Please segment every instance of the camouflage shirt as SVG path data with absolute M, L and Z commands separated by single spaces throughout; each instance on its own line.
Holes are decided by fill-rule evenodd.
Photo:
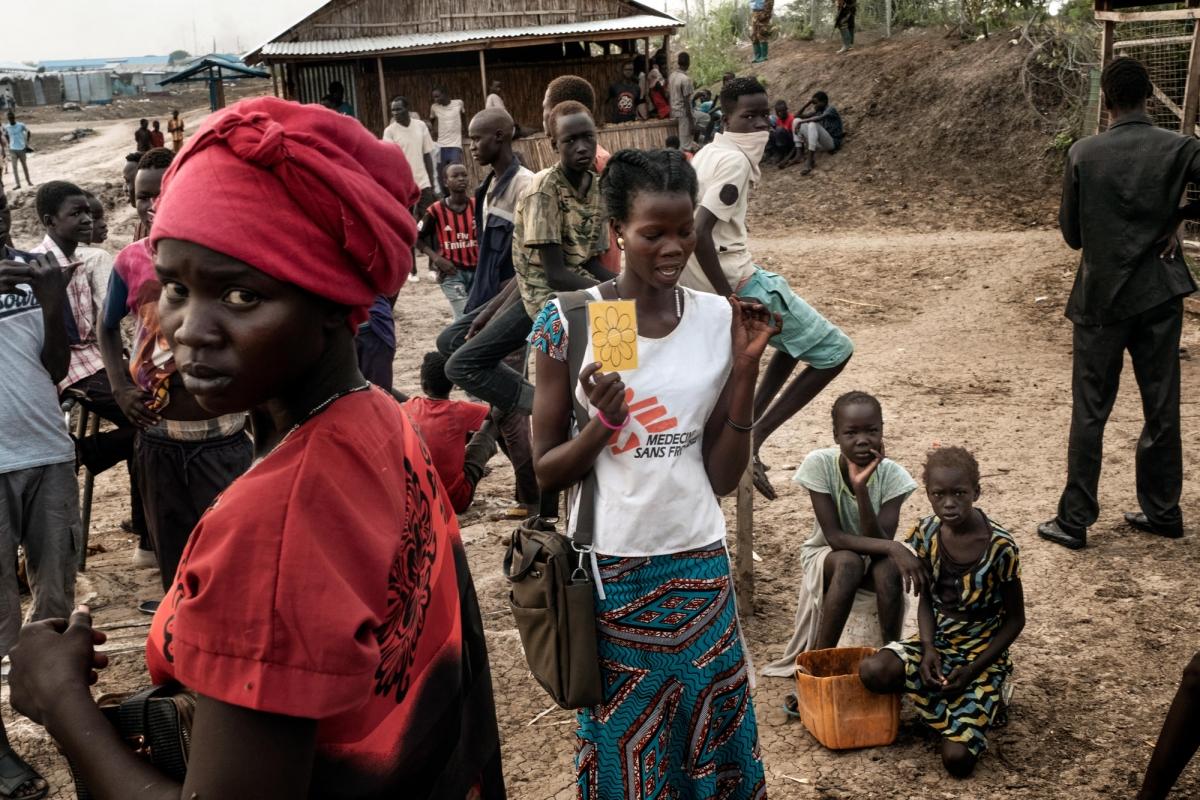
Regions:
M 514 218 L 513 241 L 513 263 L 523 302 L 530 319 L 534 319 L 554 293 L 541 262 L 541 254 L 538 245 L 560 244 L 566 268 L 582 276 L 594 277 L 582 266 L 594 256 L 607 250 L 609 244 L 608 223 L 601 196 L 599 175 L 589 170 L 590 180 L 586 194 L 582 195 L 569 183 L 559 163 L 537 173 L 518 202 Z

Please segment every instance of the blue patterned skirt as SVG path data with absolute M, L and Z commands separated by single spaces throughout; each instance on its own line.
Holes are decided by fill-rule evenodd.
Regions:
M 636 558 L 598 557 L 606 599 L 596 601 L 599 655 L 605 684 L 603 704 L 578 712 L 576 763 L 579 800 L 656 800 L 670 798 L 719 798 L 731 800 L 758 800 L 767 796 L 748 675 L 735 608 L 728 556 L 721 542 L 709 547 L 672 555 Z

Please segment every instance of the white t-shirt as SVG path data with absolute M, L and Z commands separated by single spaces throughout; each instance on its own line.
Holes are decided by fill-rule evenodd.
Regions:
M 685 290 L 683 317 L 666 338 L 637 337 L 639 368 L 621 373 L 630 396 L 631 419 L 601 452 L 594 465 L 597 478 L 594 549 L 599 554 L 622 556 L 651 556 L 683 552 L 723 540 L 726 534 L 725 520 L 703 464 L 703 430 L 731 372 L 731 308 L 725 299 Z M 579 485 L 571 490 L 569 532 L 574 532 Z M 565 357 L 569 323 L 562 317 L 561 357 Z M 539 324 L 551 311 L 543 311 L 534 327 L 535 339 Z M 576 384 L 580 400 L 587 401 L 582 389 Z M 587 290 L 593 297 L 600 298 L 596 287 Z M 555 312 L 560 313 L 557 299 L 551 301 Z
M 485 102 L 485 108 L 488 109 L 496 108 L 501 109 L 505 109 L 505 105 L 503 99 L 498 94 L 492 93 L 487 95 Z
M 438 134 L 436 145 L 441 148 L 462 148 L 462 114 L 465 106 L 461 99 L 452 99 L 445 105 L 434 103 L 431 107 L 431 119 L 436 118 Z
M 408 161 L 418 188 L 422 190 L 432 188 L 423 157 L 434 152 L 434 145 L 427 126 L 423 121 L 412 117 L 408 126 L 404 126 L 394 121 L 384 131 L 383 140 L 394 143 L 400 147 Z
M 74 462 L 74 446 L 67 432 L 56 388 L 41 360 L 41 353 L 44 342 L 44 322 L 41 307 L 30 286 L 21 283 L 13 292 L 0 294 L 0 379 L 0 427 L 5 433 L 0 439 L 0 474 L 53 464 Z M 0 244 L 0 258 L 5 254 L 5 247 Z
M 722 270 L 731 287 L 736 290 L 741 282 L 753 275 L 755 267 L 747 245 L 748 234 L 745 223 L 753 168 L 748 157 L 738 147 L 723 143 L 719 135 L 714 142 L 701 149 L 691 161 L 697 175 L 699 191 L 699 206 L 705 208 L 718 219 L 712 229 L 712 236 Z M 681 281 L 683 285 L 700 291 L 715 292 L 714 288 L 703 272 L 697 259 L 693 253 Z M 722 191 L 728 184 L 737 190 L 736 200 L 730 205 L 722 198 Z

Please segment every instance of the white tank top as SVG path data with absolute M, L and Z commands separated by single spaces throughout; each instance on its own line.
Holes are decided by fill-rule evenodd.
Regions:
M 652 556 L 683 552 L 725 539 L 725 520 L 703 464 L 704 427 L 722 391 L 731 369 L 731 308 L 723 297 L 684 289 L 684 313 L 676 328 L 665 338 L 638 337 L 638 368 L 621 374 L 629 391 L 630 423 L 612 437 L 595 462 L 597 480 L 594 549 L 599 554 L 620 556 Z M 575 531 L 574 511 L 580 486 L 571 489 L 568 531 Z M 570 333 L 560 307 L 565 342 Z M 599 289 L 591 288 L 588 293 L 599 300 Z M 581 401 L 586 402 L 582 389 L 576 388 Z M 588 404 L 590 414 L 597 410 Z

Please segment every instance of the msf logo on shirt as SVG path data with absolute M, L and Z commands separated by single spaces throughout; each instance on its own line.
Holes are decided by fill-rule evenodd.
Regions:
M 635 390 L 626 388 L 626 397 L 630 419 L 628 425 L 620 431 L 614 431 L 609 441 L 610 450 L 615 457 L 631 451 L 634 458 L 675 458 L 699 440 L 699 432 L 675 432 L 680 423 L 655 396 L 635 401 Z

